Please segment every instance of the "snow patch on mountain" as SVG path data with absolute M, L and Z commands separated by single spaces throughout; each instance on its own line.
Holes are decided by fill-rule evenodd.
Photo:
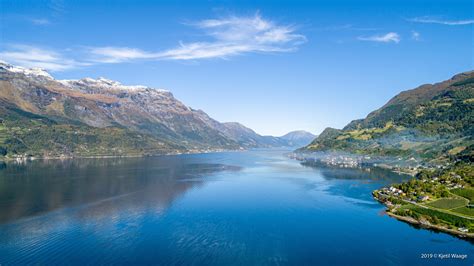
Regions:
M 0 67 L 10 72 L 16 73 L 20 73 L 25 75 L 30 76 L 44 77 L 49 79 L 53 79 L 53 77 L 47 72 L 43 69 L 39 68 L 26 68 L 18 66 L 14 66 L 4 61 L 0 61 Z
M 162 92 L 169 93 L 169 90 L 151 88 L 147 86 L 141 85 L 124 85 L 117 81 L 112 80 L 105 78 L 101 77 L 97 79 L 89 78 L 85 78 L 77 80 L 57 80 L 62 84 L 68 87 L 82 86 L 93 87 L 98 89 L 107 90 L 115 90 L 136 91 L 141 91 L 152 90 L 156 92 Z
M 169 93 L 169 91 L 164 89 L 157 89 L 151 88 L 147 86 L 141 85 L 124 85 L 117 81 L 111 80 L 103 77 L 99 77 L 98 79 L 89 78 L 85 78 L 77 80 L 55 80 L 63 85 L 70 88 L 80 87 L 85 86 L 89 87 L 93 87 L 97 89 L 108 90 L 112 90 L 137 91 L 146 91 L 151 90 L 155 92 L 162 93 Z M 0 60 L 0 67 L 5 70 L 12 73 L 18 73 L 23 74 L 30 77 L 39 77 L 54 80 L 54 79 L 48 72 L 43 69 L 39 68 L 26 68 L 18 66 L 14 66 L 4 61 Z

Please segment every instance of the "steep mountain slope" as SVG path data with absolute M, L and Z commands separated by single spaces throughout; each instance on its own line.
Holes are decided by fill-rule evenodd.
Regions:
M 221 132 L 207 124 L 204 120 L 209 119 L 205 113 L 196 111 L 186 106 L 176 99 L 167 91 L 154 89 L 142 86 L 124 86 L 116 82 L 104 79 L 93 80 L 88 78 L 75 81 L 57 81 L 45 75 L 30 75 L 19 72 L 7 71 L 13 67 L 0 67 L 2 77 L 0 81 L 1 90 L 0 97 L 26 111 L 47 116 L 66 118 L 70 120 L 78 121 L 90 126 L 99 128 L 114 127 L 121 127 L 149 134 L 187 146 L 199 148 L 217 147 L 222 148 L 236 148 L 238 144 L 226 138 Z
M 254 147 L 266 148 L 273 147 L 293 147 L 292 143 L 280 137 L 268 136 L 263 136 L 258 134 L 251 129 L 246 127 L 239 123 L 233 122 L 227 122 L 223 124 L 224 128 L 221 130 L 226 134 L 233 139 L 236 140 L 244 146 L 249 148 Z
M 183 152 L 189 150 L 185 147 L 166 140 L 162 140 L 150 135 L 142 134 L 118 127 L 96 128 L 79 122 L 62 119 L 55 119 L 22 110 L 7 102 L 0 100 L 0 157 L 31 156 L 39 157 L 106 156 L 134 156 Z
M 351 129 L 361 127 L 379 127 L 383 126 L 389 121 L 395 121 L 408 126 L 419 126 L 419 122 L 436 121 L 444 120 L 448 121 L 450 117 L 433 117 L 428 115 L 427 112 L 437 112 L 440 114 L 463 114 L 466 110 L 459 109 L 462 105 L 471 106 L 472 102 L 461 102 L 469 99 L 472 95 L 472 91 L 474 75 L 474 71 L 470 71 L 453 76 L 451 79 L 434 84 L 426 84 L 414 89 L 402 92 L 393 98 L 381 108 L 371 113 L 364 120 L 355 120 L 348 125 L 343 129 Z M 460 104 L 455 100 L 461 100 Z
M 210 117 L 203 111 L 192 109 L 176 99 L 169 91 L 140 86 L 126 86 L 114 81 L 102 78 L 96 79 L 86 78 L 78 80 L 56 80 L 47 73 L 39 69 L 28 69 L 17 67 L 4 63 L 0 63 L 0 117 L 2 121 L 1 127 L 0 146 L 3 152 L 10 155 L 21 154 L 57 156 L 58 155 L 109 155 L 146 154 L 226 149 L 235 149 L 272 146 L 265 138 L 250 130 L 254 135 L 254 139 L 250 140 L 245 136 L 238 133 L 245 127 L 238 128 L 220 123 Z M 38 137 L 32 135 L 33 130 Z
M 298 147 L 302 147 L 307 145 L 311 143 L 317 136 L 312 134 L 312 133 L 302 130 L 297 130 L 299 131 L 293 131 L 288 133 L 283 136 L 279 137 L 282 139 L 287 140 L 290 145 L 291 146 Z
M 442 162 L 463 153 L 472 153 L 473 147 L 474 123 L 474 72 L 470 71 L 455 76 L 449 80 L 431 85 L 427 84 L 414 89 L 400 93 L 381 108 L 371 113 L 364 119 L 353 121 L 341 130 L 328 128 L 316 139 L 309 145 L 300 151 L 304 152 L 325 151 L 341 151 L 358 154 L 367 154 L 385 156 L 396 156 L 400 158 L 413 158 L 423 162 Z

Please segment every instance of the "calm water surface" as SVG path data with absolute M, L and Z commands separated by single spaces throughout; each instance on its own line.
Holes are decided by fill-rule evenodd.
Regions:
M 401 181 L 404 177 L 380 171 L 367 172 L 355 170 L 318 169 L 301 166 L 297 161 L 286 158 L 282 150 L 273 150 L 146 158 L 112 159 L 99 159 L 35 162 L 22 165 L 8 164 L 0 168 L 0 265 L 33 263 L 46 264 L 120 264 L 215 265 L 467 265 L 474 264 L 474 244 L 445 234 L 419 229 L 391 218 L 383 214 L 383 206 L 372 200 L 371 191 L 384 185 Z M 466 260 L 422 260 L 421 253 L 456 253 L 469 255 Z

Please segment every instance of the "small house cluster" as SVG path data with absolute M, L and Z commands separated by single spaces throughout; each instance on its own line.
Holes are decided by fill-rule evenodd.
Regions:
M 346 168 L 355 168 L 359 167 L 362 161 L 362 158 L 349 156 L 340 155 L 337 155 L 333 156 L 328 156 L 320 160 L 324 163 L 328 165 L 341 167 Z
M 396 188 L 392 186 L 391 186 L 387 188 L 386 187 L 382 189 L 382 192 L 387 195 L 398 196 L 405 195 L 405 193 L 400 189 Z
M 462 177 L 454 173 L 452 173 L 448 176 L 439 177 L 435 177 L 430 179 L 422 179 L 421 181 L 424 183 L 428 182 L 431 183 L 435 183 L 444 185 L 446 188 L 451 189 L 456 189 L 465 187 L 465 183 L 462 178 Z

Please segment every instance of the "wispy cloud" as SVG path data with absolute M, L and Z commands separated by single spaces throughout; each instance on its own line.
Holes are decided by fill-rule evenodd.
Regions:
M 50 10 L 53 17 L 60 17 L 66 14 L 67 13 L 66 9 L 66 5 L 64 1 L 62 0 L 49 0 L 48 6 Z
M 112 46 L 108 47 L 98 47 L 88 48 L 88 53 L 92 55 L 91 61 L 95 62 L 104 63 L 117 63 L 129 61 L 139 59 L 148 59 L 157 57 L 157 53 L 147 52 L 136 48 L 120 47 L 115 47 Z
M 29 20 L 35 25 L 40 25 L 42 26 L 51 24 L 51 23 L 48 19 L 42 18 L 33 18 Z
M 57 52 L 50 50 L 27 45 L 10 45 L 8 49 L 4 51 L 0 52 L 0 59 L 5 61 L 11 63 L 26 67 L 37 67 L 53 71 L 62 71 L 74 68 L 80 66 L 85 66 L 90 64 L 83 62 L 79 62 L 72 59 L 68 59 L 61 54 Z
M 420 33 L 416 31 L 412 31 L 411 34 L 412 39 L 416 41 L 419 41 L 421 38 Z
M 373 31 L 377 30 L 377 28 L 369 27 L 357 27 L 351 24 L 345 24 L 341 25 L 336 25 L 324 27 L 316 29 L 318 31 L 341 31 L 345 30 L 362 31 Z
M 417 17 L 415 18 L 407 19 L 408 21 L 413 22 L 422 23 L 435 24 L 439 24 L 452 26 L 467 25 L 474 24 L 474 20 L 473 19 L 463 20 L 445 20 L 428 17 Z
M 263 18 L 258 14 L 248 17 L 241 17 L 233 16 L 217 19 L 204 20 L 186 24 L 203 32 L 207 41 L 198 41 L 186 43 L 181 42 L 175 47 L 169 49 L 153 51 L 146 51 L 138 48 L 109 46 L 101 47 L 84 47 L 77 49 L 56 51 L 28 45 L 12 45 L 0 52 L 0 59 L 15 64 L 27 67 L 39 67 L 54 71 L 60 71 L 82 66 L 87 66 L 102 63 L 119 63 L 140 60 L 195 60 L 213 58 L 227 58 L 238 55 L 252 53 L 279 53 L 295 51 L 302 43 L 306 42 L 306 36 L 296 33 L 295 27 L 291 25 L 280 25 L 273 21 Z M 37 23 L 48 23 L 48 21 L 42 21 L 38 20 Z M 82 59 L 70 59 L 77 58 L 78 53 Z
M 186 24 L 203 31 L 207 37 L 211 37 L 213 41 L 199 41 L 187 43 L 181 43 L 177 47 L 162 51 L 151 52 L 129 47 L 105 47 L 93 48 L 89 51 L 94 56 L 93 60 L 98 62 L 109 63 L 114 63 L 140 59 L 169 60 L 193 60 L 211 58 L 227 58 L 231 56 L 248 53 L 258 53 L 287 52 L 294 51 L 298 46 L 306 41 L 305 36 L 295 33 L 295 27 L 288 25 L 279 25 L 272 21 L 264 19 L 258 14 L 254 16 L 248 17 L 238 17 L 234 16 L 225 18 L 204 20 L 194 23 Z
M 394 32 L 390 32 L 383 35 L 363 36 L 358 37 L 358 40 L 365 41 L 381 42 L 388 43 L 390 42 L 399 43 L 401 39 L 399 34 Z

